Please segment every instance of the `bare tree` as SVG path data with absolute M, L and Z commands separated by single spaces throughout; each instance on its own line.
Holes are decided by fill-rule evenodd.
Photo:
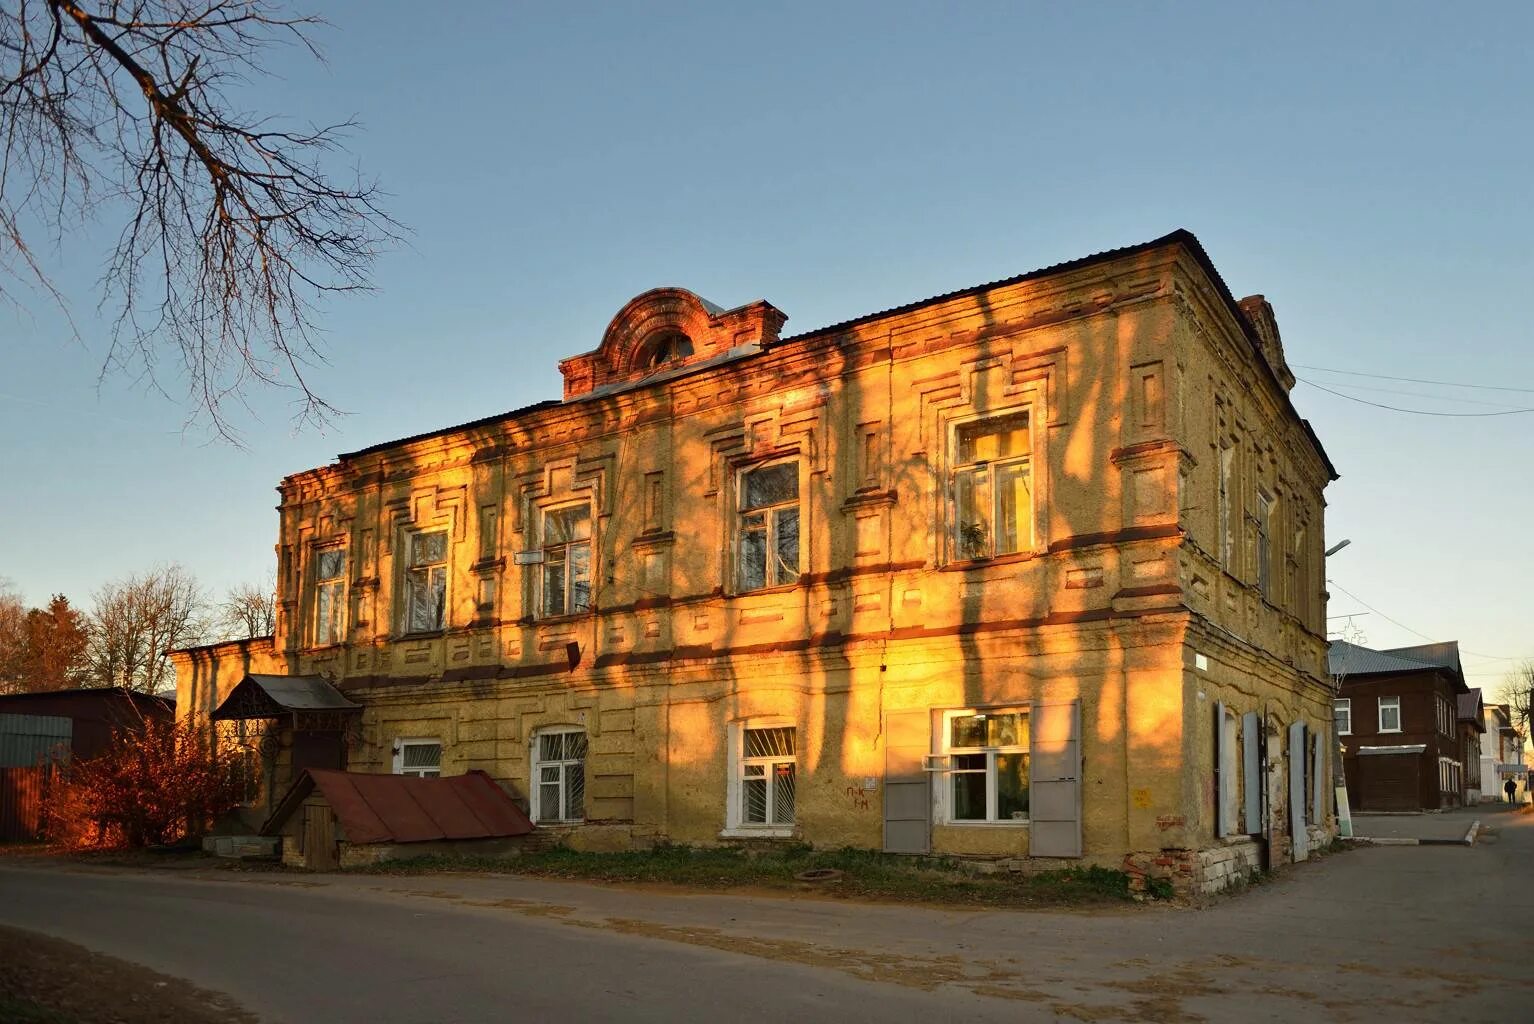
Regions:
M 64 299 L 39 262 L 29 239 L 39 230 L 56 240 L 86 220 L 120 210 L 124 222 L 101 279 L 102 304 L 116 308 L 111 347 L 102 371 L 126 371 L 160 386 L 168 357 L 173 375 L 184 375 L 195 412 L 225 438 L 236 438 L 228 407 L 260 384 L 295 390 L 298 423 L 323 422 L 335 410 L 310 388 L 305 374 L 322 355 L 314 341 L 316 302 L 331 293 L 365 290 L 379 248 L 398 238 L 398 225 L 380 208 L 377 187 L 355 175 L 340 184 L 326 170 L 353 122 L 298 128 L 240 108 L 231 94 L 262 72 L 264 56 L 276 45 L 291 44 L 320 59 L 311 35 L 322 24 L 313 16 L 285 16 L 271 0 L 98 0 L 93 4 L 44 0 L 5 0 L 0 9 L 0 296 L 5 279 L 31 281 L 63 306 Z
M 1534 658 L 1522 662 L 1508 673 L 1503 682 L 1500 693 L 1502 702 L 1508 705 L 1513 722 L 1520 730 L 1526 739 L 1531 736 L 1531 718 L 1534 718 Z
M 202 589 L 187 571 L 175 564 L 161 566 L 106 585 L 95 594 L 91 617 L 90 666 L 98 685 L 122 687 L 152 693 L 173 689 L 175 674 L 167 652 L 201 642 L 208 632 L 207 602 Z
M 26 653 L 26 624 L 27 610 L 19 594 L 7 578 L 0 577 L 0 693 L 21 692 L 24 688 Z
M 266 582 L 239 584 L 229 589 L 220 608 L 220 620 L 221 632 L 226 639 L 244 639 L 273 636 L 275 629 L 275 574 L 269 574 Z

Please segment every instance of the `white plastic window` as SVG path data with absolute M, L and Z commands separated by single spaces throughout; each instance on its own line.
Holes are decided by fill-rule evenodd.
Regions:
M 398 742 L 394 765 L 394 774 L 424 777 L 440 777 L 442 748 L 440 741 L 434 740 L 402 740 Z
M 1390 697 L 1379 697 L 1378 702 L 1378 731 L 1382 733 L 1392 733 L 1401 731 L 1401 720 L 1400 699 L 1397 695 Z
M 1026 822 L 1029 818 L 1029 778 L 1028 713 L 1022 708 L 949 711 L 944 714 L 943 736 L 947 783 L 944 791 L 949 822 Z
M 1351 699 L 1340 698 L 1333 701 L 1334 709 L 1334 721 L 1338 735 L 1351 735 Z
M 532 801 L 533 820 L 543 823 L 556 822 L 568 823 L 584 821 L 585 815 L 585 763 L 588 746 L 585 732 L 577 728 L 559 728 L 542 731 L 535 737 L 533 767 L 534 786 Z

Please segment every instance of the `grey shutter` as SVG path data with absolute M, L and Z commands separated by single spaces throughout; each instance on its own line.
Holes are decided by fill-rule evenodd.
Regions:
M 1081 813 L 1080 702 L 1073 701 L 1067 704 L 1034 704 L 1030 716 L 1030 857 L 1080 857 L 1082 852 Z
M 1257 835 L 1263 832 L 1261 818 L 1262 786 L 1260 763 L 1259 715 L 1255 712 L 1247 712 L 1242 718 L 1244 813 L 1244 827 L 1246 835 Z
M 1217 783 L 1215 795 L 1216 805 L 1216 836 L 1222 838 L 1229 836 L 1234 831 L 1233 823 L 1228 820 L 1228 808 L 1232 785 L 1234 780 L 1230 778 L 1231 772 L 1226 769 L 1226 709 L 1224 703 L 1217 701 L 1214 705 L 1214 766 Z
M 884 851 L 895 853 L 924 854 L 930 852 L 930 821 L 931 807 L 930 776 L 925 770 L 925 759 L 930 750 L 930 713 L 925 710 L 887 712 L 885 718 L 886 763 L 884 785 Z
M 1326 776 L 1325 769 L 1326 748 L 1330 730 L 1324 727 L 1319 733 L 1312 733 L 1312 760 L 1311 783 L 1313 794 L 1313 809 L 1312 822 L 1319 825 L 1324 823 L 1326 806 L 1324 798 L 1326 790 L 1324 782 Z
M 1289 812 L 1293 861 L 1298 862 L 1308 859 L 1308 845 L 1305 818 L 1306 792 L 1305 787 L 1305 773 L 1307 758 L 1305 739 L 1306 728 L 1303 722 L 1295 722 L 1289 728 L 1288 758 L 1289 762 Z

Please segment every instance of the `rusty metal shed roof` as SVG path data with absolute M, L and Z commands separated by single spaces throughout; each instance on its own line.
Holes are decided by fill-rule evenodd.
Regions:
M 331 809 L 342 828 L 345 840 L 355 844 L 399 843 L 508 837 L 529 834 L 535 827 L 508 794 L 486 773 L 477 769 L 460 776 L 438 778 L 362 773 L 310 768 L 294 783 L 263 827 L 263 834 L 275 834 L 298 807 L 317 789 Z
M 360 710 L 361 705 L 349 700 L 330 682 L 320 676 L 294 676 L 259 674 L 248 674 L 228 695 L 211 716 L 214 720 L 250 717 L 249 711 L 346 711 Z

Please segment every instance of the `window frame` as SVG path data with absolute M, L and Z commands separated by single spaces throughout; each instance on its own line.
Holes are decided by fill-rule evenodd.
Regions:
M 1039 535 L 1039 483 L 1034 470 L 1039 460 L 1035 404 L 1030 403 L 1010 408 L 950 421 L 947 428 L 946 521 L 945 533 L 951 562 L 983 562 L 999 558 L 1036 553 Z M 963 526 L 960 520 L 960 476 L 983 469 L 988 478 L 990 526 L 986 554 L 968 555 L 961 533 Z M 960 433 L 964 431 L 1019 418 L 1025 422 L 1026 450 L 1023 454 L 994 459 L 977 459 L 961 463 L 959 459 Z M 1017 537 L 1015 550 L 997 551 L 997 526 L 1001 519 L 1002 489 L 994 484 L 1001 471 L 1018 467 L 1025 469 L 1028 500 L 1027 535 Z
M 331 541 L 314 545 L 312 552 L 311 583 L 313 602 L 310 624 L 311 643 L 317 647 L 331 646 L 345 642 L 347 626 L 346 603 L 347 588 L 346 581 L 349 559 L 345 541 Z M 340 568 L 334 576 L 321 576 L 324 558 L 332 554 L 340 554 Z M 323 594 L 331 592 L 329 608 L 333 622 L 333 633 L 325 629 L 326 619 L 323 615 L 325 604 Z
M 442 632 L 447 628 L 451 589 L 451 530 L 445 525 L 430 528 L 409 530 L 404 536 L 405 554 L 401 583 L 401 636 L 428 635 Z M 427 570 L 428 587 L 432 571 L 440 568 L 442 575 L 442 588 L 436 625 L 422 628 L 417 626 L 412 617 L 415 605 L 413 575 L 416 570 Z M 443 538 L 443 553 L 440 561 L 415 563 L 416 539 L 439 533 Z
M 1381 734 L 1393 734 L 1402 732 L 1402 713 L 1400 696 L 1379 696 L 1377 700 L 1377 731 Z M 1384 724 L 1385 714 L 1387 707 L 1387 702 L 1393 702 L 1392 706 L 1395 711 L 1396 725 L 1392 728 L 1386 728 Z
M 1352 721 L 1351 698 L 1333 698 L 1333 717 L 1334 727 L 1338 736 L 1347 736 L 1352 735 L 1351 725 Z M 1346 720 L 1346 729 L 1338 724 L 1337 711 L 1344 711 Z
M 1256 499 L 1256 535 L 1257 587 L 1264 601 L 1273 604 L 1273 545 L 1272 529 L 1276 500 L 1264 489 L 1258 488 Z
M 942 784 L 939 788 L 939 820 L 946 825 L 969 827 L 986 827 L 1026 828 L 1032 823 L 1031 788 L 1032 776 L 1031 740 L 1032 708 L 1029 704 L 944 709 L 941 714 L 939 740 Z M 1006 745 L 956 747 L 952 745 L 952 723 L 955 719 L 983 714 L 1013 714 L 1019 715 L 1019 743 Z M 1003 754 L 1024 754 L 1027 761 L 1029 807 L 1025 818 L 997 817 L 998 791 L 996 757 Z M 970 756 L 984 753 L 986 760 L 983 770 L 986 777 L 986 817 L 982 819 L 960 819 L 955 816 L 954 776 L 961 774 L 974 774 L 974 769 L 955 770 L 953 766 L 955 756 Z
M 729 754 L 726 825 L 721 835 L 728 837 L 756 836 L 785 838 L 793 835 L 798 825 L 798 791 L 800 756 L 798 722 L 775 717 L 750 719 L 729 723 Z M 792 754 L 746 757 L 747 733 L 752 731 L 786 729 L 792 733 L 794 746 Z M 766 805 L 768 822 L 746 822 L 745 815 L 746 767 L 763 767 L 766 784 Z M 777 778 L 772 766 L 789 762 L 793 765 L 794 791 L 793 819 L 788 821 L 775 821 Z
M 442 774 L 442 767 L 445 744 L 440 738 L 421 737 L 395 739 L 393 746 L 393 754 L 392 775 L 407 775 L 420 778 L 440 778 Z M 438 751 L 436 768 L 418 766 L 413 768 L 407 768 L 405 753 L 407 747 L 436 747 Z
M 798 585 L 804 574 L 804 472 L 801 458 L 795 454 L 739 466 L 735 473 L 735 495 L 732 534 L 732 592 L 738 594 L 755 593 Z M 750 509 L 745 508 L 748 491 L 746 479 L 750 474 L 790 464 L 795 467 L 795 495 L 792 500 Z M 796 564 L 792 567 L 792 579 L 781 579 L 778 557 L 781 514 L 790 509 L 794 511 L 798 524 L 795 545 Z M 763 582 L 761 586 L 746 586 L 743 576 L 745 564 L 743 545 L 746 534 L 759 532 L 765 535 Z M 745 518 L 751 515 L 761 515 L 764 521 L 761 529 L 745 527 Z
M 558 725 L 541 728 L 535 731 L 531 741 L 529 787 L 529 816 L 534 823 L 540 825 L 571 825 L 584 824 L 587 819 L 586 795 L 589 791 L 586 782 L 589 774 L 587 770 L 590 753 L 590 738 L 583 726 Z M 577 758 L 564 757 L 554 760 L 544 760 L 541 755 L 543 738 L 552 735 L 578 735 L 582 737 L 581 755 Z M 543 814 L 543 790 L 546 783 L 542 776 L 544 768 L 556 768 L 558 772 L 558 817 L 550 817 Z M 573 764 L 581 767 L 581 816 L 577 818 L 565 816 L 569 794 L 569 768 Z
M 539 509 L 539 561 L 536 574 L 536 617 L 540 619 L 553 619 L 589 615 L 595 612 L 595 537 L 596 517 L 589 498 Z M 587 535 L 584 540 L 568 540 L 551 543 L 547 542 L 549 518 L 568 511 L 582 508 L 586 509 Z M 558 552 L 563 558 L 564 580 L 561 598 L 563 605 L 560 611 L 549 611 L 548 575 L 551 552 Z M 570 571 L 572 550 L 586 548 L 586 602 L 583 608 L 572 610 L 575 587 L 574 574 Z
M 1232 525 L 1232 487 L 1234 475 L 1235 444 L 1222 440 L 1219 448 L 1217 469 L 1217 504 L 1216 509 L 1218 560 L 1224 570 L 1233 572 L 1234 532 Z

